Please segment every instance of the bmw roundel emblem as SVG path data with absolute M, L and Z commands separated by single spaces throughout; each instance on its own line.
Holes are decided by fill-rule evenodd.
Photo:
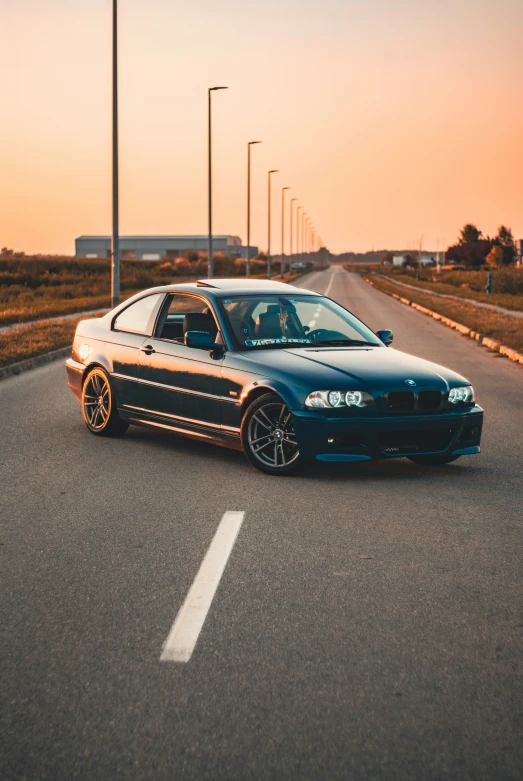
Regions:
M 405 382 L 407 385 L 412 386 L 416 386 L 416 382 L 415 381 L 410 379 L 406 379 Z

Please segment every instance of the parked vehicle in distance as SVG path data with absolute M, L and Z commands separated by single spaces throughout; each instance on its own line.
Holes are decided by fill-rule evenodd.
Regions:
M 255 467 L 270 474 L 288 474 L 306 461 L 352 462 L 405 456 L 419 464 L 446 464 L 466 454 L 479 453 L 483 412 L 476 404 L 469 381 L 455 372 L 419 358 L 388 348 L 393 334 L 386 330 L 375 333 L 341 305 L 322 295 L 278 282 L 214 279 L 191 284 L 160 287 L 141 292 L 102 317 L 79 322 L 70 359 L 66 362 L 69 385 L 81 404 L 85 425 L 95 435 L 121 436 L 131 423 L 156 427 L 241 450 Z

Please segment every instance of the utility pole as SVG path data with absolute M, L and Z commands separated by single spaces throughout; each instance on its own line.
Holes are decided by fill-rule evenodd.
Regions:
M 289 258 L 289 272 L 293 271 L 292 270 L 293 242 L 293 203 L 299 199 L 293 197 L 290 202 L 290 235 Z
M 248 160 L 247 183 L 247 238 L 246 261 L 246 277 L 250 279 L 250 203 L 251 181 L 251 145 L 262 143 L 259 141 L 248 142 Z
M 271 175 L 279 171 L 277 169 L 273 169 L 268 172 L 268 239 L 267 262 L 267 274 L 269 280 L 271 277 Z
M 111 252 L 111 304 L 114 309 L 120 302 L 120 261 L 119 238 L 119 170 L 118 147 L 118 74 L 117 67 L 118 63 L 117 50 L 118 37 L 117 32 L 117 0 L 113 0 L 112 29 L 112 229 Z
M 288 187 L 282 187 L 282 203 L 281 226 L 281 261 L 280 276 L 283 280 L 284 274 L 284 236 L 285 232 L 284 223 L 284 213 L 285 191 L 292 188 Z
M 214 91 L 228 89 L 228 87 L 214 87 L 208 89 L 208 278 L 213 278 L 213 256 L 212 233 L 212 121 L 211 110 L 212 106 L 211 99 L 211 93 Z
M 296 212 L 296 250 L 297 260 L 299 261 L 301 260 L 300 253 L 301 249 L 300 236 L 301 231 L 300 228 L 300 216 L 301 218 L 300 212 L 303 207 L 298 205 Z

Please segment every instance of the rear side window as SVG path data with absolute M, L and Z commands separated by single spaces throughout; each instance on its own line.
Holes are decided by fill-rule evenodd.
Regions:
M 191 330 L 209 331 L 215 338 L 218 330 L 216 322 L 208 302 L 202 298 L 188 294 L 173 294 L 165 305 L 164 309 L 158 320 L 156 334 L 157 338 L 183 343 L 186 331 Z
M 160 302 L 163 298 L 165 294 L 154 294 L 145 297 L 132 304 L 120 313 L 114 322 L 114 330 L 134 333 L 146 335 L 151 335 L 154 324 L 154 319 Z

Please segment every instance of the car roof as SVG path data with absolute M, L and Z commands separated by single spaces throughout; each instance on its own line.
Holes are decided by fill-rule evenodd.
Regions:
M 299 293 L 318 295 L 313 291 L 305 290 L 284 282 L 273 280 L 262 279 L 228 278 L 201 279 L 196 282 L 196 288 L 203 289 L 217 296 L 224 295 L 232 293 L 237 294 L 256 294 Z
M 317 296 L 321 294 L 278 281 L 258 279 L 243 279 L 239 278 L 227 279 L 213 279 L 201 279 L 194 283 L 188 283 L 172 284 L 149 289 L 136 296 L 136 298 L 145 292 L 149 294 L 159 292 L 195 292 L 204 293 L 208 296 L 215 297 L 222 297 L 232 293 L 236 295 L 241 294 L 275 294 L 279 293 L 313 295 Z

